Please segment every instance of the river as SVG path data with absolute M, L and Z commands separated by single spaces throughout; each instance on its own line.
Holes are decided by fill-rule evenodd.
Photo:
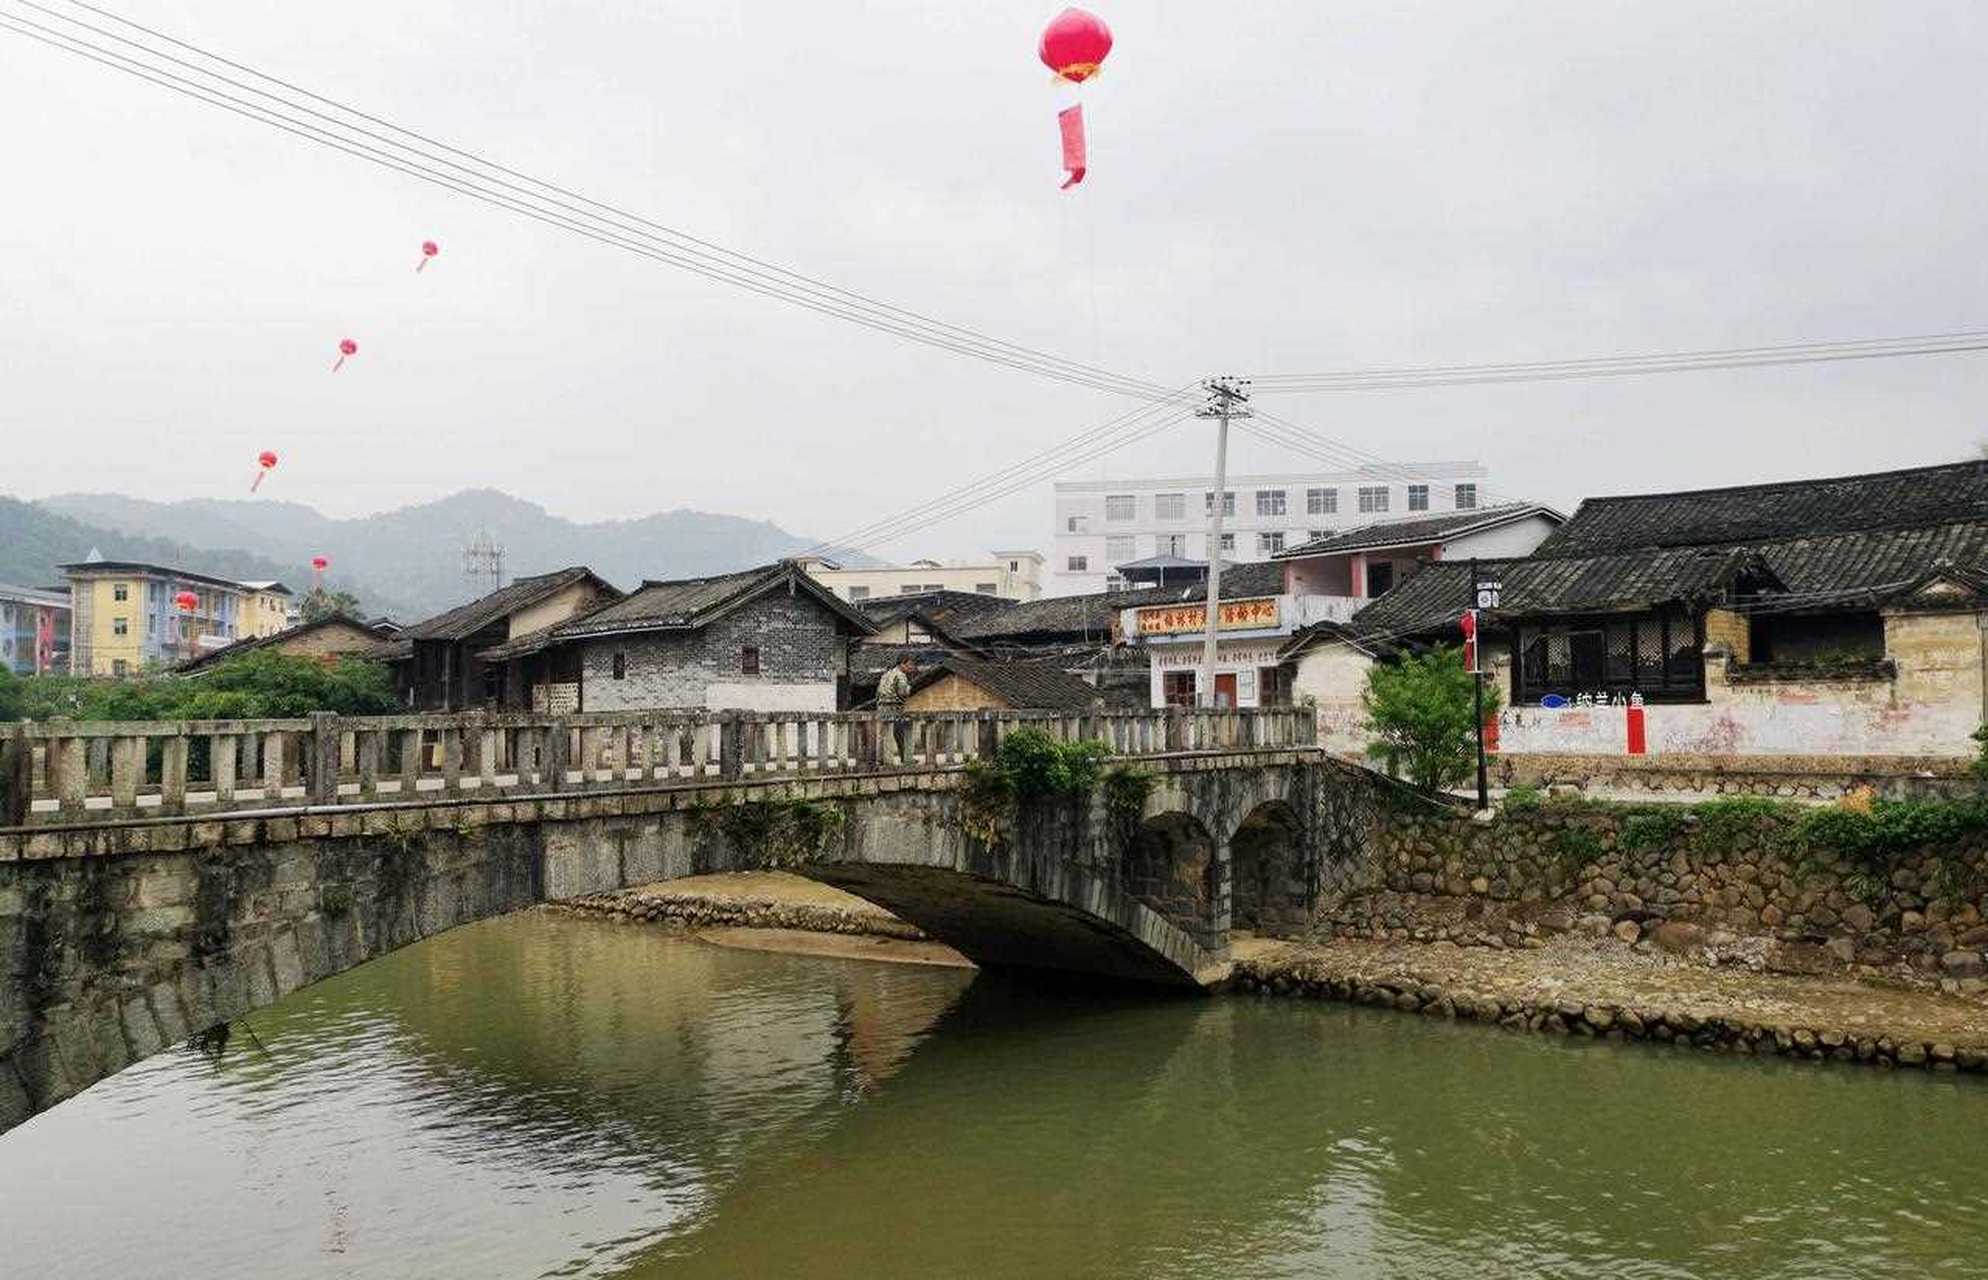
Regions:
M 239 1026 L 225 1045 L 168 1050 L 0 1138 L 0 1274 L 48 1277 L 950 1277 L 1980 1276 L 1988 1266 L 1987 1090 L 1977 1081 L 1514 1035 L 1382 1011 L 1257 998 L 1159 999 L 1021 984 L 992 973 L 724 949 L 668 932 L 533 912 L 456 930 L 302 991 Z

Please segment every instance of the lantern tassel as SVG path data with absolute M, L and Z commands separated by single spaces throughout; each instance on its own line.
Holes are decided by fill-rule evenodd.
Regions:
M 1066 190 L 1083 181 L 1087 170 L 1087 149 L 1082 107 L 1080 103 L 1059 111 L 1058 117 L 1062 142 L 1062 163 L 1069 176 L 1061 187 Z

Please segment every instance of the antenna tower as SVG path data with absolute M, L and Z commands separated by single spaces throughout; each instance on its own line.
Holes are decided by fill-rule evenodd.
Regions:
M 504 586 L 504 550 L 486 528 L 480 530 L 469 542 L 463 553 L 463 575 L 472 600 L 490 593 Z

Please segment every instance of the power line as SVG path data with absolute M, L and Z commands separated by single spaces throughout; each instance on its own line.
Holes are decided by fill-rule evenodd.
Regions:
M 623 209 L 579 195 L 331 100 L 78 0 L 71 2 L 226 66 L 233 67 L 502 174 L 518 177 L 542 190 L 536 191 L 309 107 L 283 96 L 58 12 L 32 0 L 14 2 L 139 51 L 145 58 L 134 57 L 12 12 L 0 27 L 258 122 L 444 188 L 737 287 L 901 337 L 1009 367 L 1118 394 L 1154 397 L 1164 392 L 1154 384 L 982 334 L 715 245 Z M 161 60 L 276 104 L 249 101 L 167 69 Z M 584 206 L 610 211 L 615 218 L 605 217 Z M 363 138 L 394 149 L 386 152 Z
M 1677 352 L 1494 364 L 1469 364 L 1367 369 L 1299 375 L 1264 375 L 1256 380 L 1263 391 L 1287 393 L 1380 390 L 1633 376 L 1646 374 L 1776 366 L 1968 352 L 1988 350 L 1988 331 L 1963 331 L 1952 333 Z

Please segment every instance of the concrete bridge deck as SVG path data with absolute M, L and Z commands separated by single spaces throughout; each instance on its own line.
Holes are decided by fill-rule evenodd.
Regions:
M 1153 712 L 1064 717 L 994 712 L 910 717 L 902 760 L 887 726 L 866 715 L 432 716 L 145 725 L 36 725 L 17 728 L 0 752 L 10 824 L 0 838 L 0 1130 L 186 1035 L 266 1005 L 301 986 L 452 926 L 548 901 L 707 871 L 784 867 L 874 900 L 982 963 L 1038 966 L 1188 988 L 1224 962 L 1230 925 L 1292 900 L 1291 869 L 1315 863 L 1320 792 L 1343 770 L 1312 748 L 1308 709 L 1248 712 Z M 1106 793 L 1032 798 L 989 811 L 966 769 L 1023 726 L 1111 744 L 1114 767 L 1140 775 L 1131 807 Z

